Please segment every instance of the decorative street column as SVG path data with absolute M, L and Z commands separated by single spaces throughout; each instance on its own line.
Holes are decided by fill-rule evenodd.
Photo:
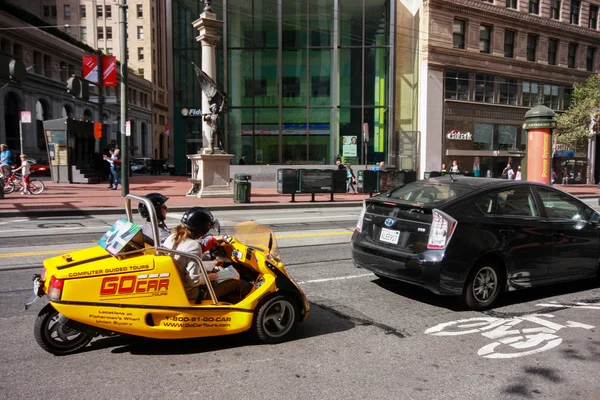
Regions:
M 550 184 L 551 179 L 552 143 L 552 131 L 556 126 L 556 114 L 549 108 L 542 105 L 538 105 L 528 111 L 525 115 L 525 122 L 523 125 L 523 129 L 527 130 L 527 180 L 546 184 Z
M 211 144 L 212 129 L 203 115 L 211 115 L 209 100 L 203 91 L 202 98 L 202 105 L 203 121 L 202 126 L 203 148 L 199 154 L 186 155 L 192 161 L 192 189 L 187 194 L 199 197 L 233 197 L 233 190 L 230 183 L 230 165 L 234 155 L 226 154 L 211 154 Z M 219 40 L 218 31 L 222 26 L 224 22 L 217 19 L 210 6 L 211 1 L 205 1 L 205 7 L 199 18 L 191 24 L 198 30 L 199 34 L 196 39 L 201 43 L 202 54 L 202 71 L 216 82 L 216 62 L 215 47 Z

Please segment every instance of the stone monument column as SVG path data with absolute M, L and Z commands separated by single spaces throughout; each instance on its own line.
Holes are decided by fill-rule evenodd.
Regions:
M 200 153 L 186 156 L 192 161 L 192 190 L 187 194 L 193 194 L 199 197 L 233 197 L 233 190 L 230 183 L 230 165 L 234 155 L 226 154 L 211 154 L 210 142 L 211 138 L 211 129 L 206 120 L 203 119 L 202 127 L 203 137 L 203 147 Z M 215 47 L 220 38 L 217 34 L 224 22 L 217 19 L 210 6 L 210 1 L 205 1 L 206 5 L 203 12 L 197 20 L 191 24 L 200 32 L 196 39 L 201 43 L 202 53 L 202 71 L 216 82 L 216 64 Z M 202 99 L 202 111 L 204 115 L 211 112 L 208 97 L 203 92 Z

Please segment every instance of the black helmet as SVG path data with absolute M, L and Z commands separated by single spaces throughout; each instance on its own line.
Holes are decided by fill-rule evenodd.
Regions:
M 206 234 L 213 226 L 215 222 L 214 218 L 211 212 L 204 208 L 200 207 L 193 207 L 184 214 L 181 220 L 181 224 L 189 229 L 197 235 L 202 236 Z
M 159 193 L 150 193 L 145 196 L 145 198 L 149 199 L 154 206 L 156 213 L 156 215 L 159 221 L 163 221 L 164 217 L 161 211 L 162 206 L 169 198 Z M 150 216 L 146 206 L 143 202 L 138 205 L 138 211 L 141 217 L 146 218 L 148 221 Z

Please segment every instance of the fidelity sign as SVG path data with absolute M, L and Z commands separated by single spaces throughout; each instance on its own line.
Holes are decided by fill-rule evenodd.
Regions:
M 181 112 L 183 117 L 198 117 L 202 116 L 202 111 L 201 109 L 197 109 L 191 108 L 193 109 L 183 108 Z
M 472 134 L 470 132 L 462 133 L 458 131 L 454 130 L 452 130 L 447 134 L 447 138 L 453 140 L 461 140 L 468 141 L 473 140 Z

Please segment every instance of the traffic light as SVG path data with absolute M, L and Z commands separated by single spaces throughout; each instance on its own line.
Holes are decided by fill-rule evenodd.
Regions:
M 73 76 L 67 80 L 67 92 L 75 97 L 83 100 L 88 102 L 89 96 L 89 86 L 87 82 L 76 76 Z

